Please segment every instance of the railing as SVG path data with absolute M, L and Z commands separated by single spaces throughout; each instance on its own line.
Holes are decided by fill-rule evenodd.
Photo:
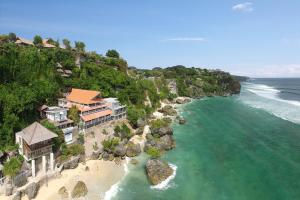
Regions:
M 52 152 L 52 145 L 47 146 L 42 148 L 36 149 L 38 150 L 31 151 L 26 153 L 26 157 L 29 159 L 32 159 L 37 158 L 50 153 Z

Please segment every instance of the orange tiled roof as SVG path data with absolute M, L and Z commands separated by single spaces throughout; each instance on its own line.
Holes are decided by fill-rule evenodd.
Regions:
M 101 92 L 90 90 L 75 89 L 73 88 L 70 94 L 66 97 L 67 99 L 67 100 L 82 104 L 90 104 L 95 103 L 100 101 L 102 100 L 96 97 L 101 94 L 99 93 Z
M 81 116 L 81 117 L 85 122 L 88 121 L 99 118 L 105 116 L 110 115 L 112 114 L 112 110 L 105 110 L 103 111 L 87 115 Z

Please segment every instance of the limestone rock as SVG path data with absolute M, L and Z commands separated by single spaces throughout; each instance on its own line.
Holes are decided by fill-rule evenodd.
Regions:
M 21 192 L 19 191 L 17 191 L 14 195 L 12 199 L 13 200 L 21 200 Z
M 80 156 L 76 156 L 76 157 L 71 158 L 71 160 L 67 161 L 64 163 L 63 164 L 63 168 L 66 169 L 73 169 L 77 167 L 80 161 Z
M 5 190 L 5 195 L 8 196 L 12 195 L 13 191 L 13 186 L 11 184 L 7 184 Z
M 65 186 L 61 187 L 58 191 L 59 196 L 60 195 L 62 199 L 64 198 L 68 198 L 69 196 L 69 194 Z
M 140 144 L 135 144 L 132 142 L 128 142 L 127 146 L 126 155 L 126 156 L 130 157 L 134 157 L 140 154 L 141 153 L 141 149 Z
M 151 184 L 156 185 L 167 179 L 167 178 L 173 174 L 173 169 L 165 162 L 158 159 L 151 159 L 147 161 L 146 166 L 146 170 L 148 178 Z
M 37 193 L 39 189 L 39 185 L 37 183 L 33 182 L 27 186 L 25 190 L 25 195 L 26 193 L 29 200 L 30 200 L 36 197 Z
M 126 152 L 126 149 L 124 145 L 120 144 L 116 146 L 115 149 L 114 154 L 121 157 L 125 156 Z
M 85 183 L 81 181 L 78 181 L 71 193 L 72 198 L 77 198 L 86 196 L 86 195 L 88 192 L 88 190 Z

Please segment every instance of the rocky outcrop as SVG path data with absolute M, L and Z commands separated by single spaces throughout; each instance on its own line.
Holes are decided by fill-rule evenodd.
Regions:
M 151 134 L 154 135 L 164 136 L 165 135 L 173 135 L 173 129 L 170 127 L 164 127 L 160 128 L 155 128 L 151 129 Z
M 186 98 L 180 97 L 182 98 L 177 98 L 175 102 L 178 104 L 183 104 L 191 102 L 191 99 L 190 98 Z
M 13 186 L 11 184 L 7 184 L 5 188 L 5 195 L 8 196 L 12 195 L 13 191 Z
M 161 137 L 149 140 L 145 143 L 144 150 L 146 153 L 149 148 L 154 147 L 158 149 L 162 152 L 163 151 L 167 151 L 172 149 L 176 147 L 176 145 L 175 141 L 171 135 L 165 135 Z
M 139 118 L 137 121 L 137 126 L 138 128 L 143 127 L 146 125 L 146 121 L 143 119 Z
M 181 116 L 178 120 L 178 123 L 182 125 L 186 123 L 186 120 L 182 117 Z
M 114 153 L 117 157 L 118 156 L 122 157 L 126 155 L 126 149 L 124 145 L 122 144 L 120 144 L 116 146 L 115 149 Z
M 167 179 L 167 178 L 173 174 L 173 169 L 165 162 L 158 159 L 151 159 L 147 161 L 146 166 L 146 170 L 148 178 L 151 183 L 151 184 L 156 185 Z
M 27 186 L 25 190 L 26 191 L 24 191 L 28 198 L 30 200 L 35 198 L 39 189 L 39 184 L 38 184 L 34 182 L 33 182 Z
M 177 115 L 177 111 L 171 106 L 169 105 L 167 105 L 165 106 L 159 110 L 157 110 L 165 115 L 176 116 Z
M 77 198 L 86 196 L 86 195 L 88 192 L 88 190 L 85 183 L 81 181 L 78 181 L 71 193 L 72 198 Z
M 20 173 L 13 178 L 13 182 L 16 187 L 20 187 L 24 186 L 27 182 L 27 173 L 23 171 L 23 172 Z
M 103 150 L 101 147 L 100 149 L 93 151 L 91 157 L 92 160 L 96 160 L 99 159 L 100 155 L 103 151 Z
M 14 195 L 12 199 L 13 200 L 21 200 L 21 195 L 22 195 L 20 191 L 17 191 Z
M 126 152 L 126 156 L 130 157 L 134 157 L 140 154 L 141 153 L 141 149 L 140 144 L 134 144 L 134 143 L 130 141 L 129 143 L 128 141 Z
M 60 195 L 62 199 L 68 198 L 69 196 L 69 194 L 65 186 L 61 187 L 58 191 L 59 196 Z
M 70 160 L 65 162 L 64 164 L 63 162 L 63 168 L 66 169 L 73 169 L 77 167 L 81 159 L 80 156 L 77 156 L 70 159 Z
M 170 135 L 166 135 L 162 136 L 157 142 L 156 145 L 160 150 L 164 150 L 167 151 L 172 149 L 175 148 L 176 144 L 175 146 L 175 142 L 172 136 Z

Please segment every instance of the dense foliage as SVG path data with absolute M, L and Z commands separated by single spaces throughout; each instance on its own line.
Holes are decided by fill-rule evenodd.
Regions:
M 4 175 L 9 176 L 13 178 L 14 177 L 20 172 L 24 159 L 23 157 L 19 155 L 19 156 L 12 157 L 12 158 L 5 162 L 3 170 Z
M 75 42 L 75 49 L 72 48 L 69 40 L 64 39 L 63 43 L 66 48 L 44 48 L 40 46 L 29 46 L 17 45 L 14 43 L 15 35 L 0 35 L 0 146 L 8 145 L 14 143 L 14 133 L 29 125 L 31 123 L 39 119 L 38 107 L 44 104 L 50 105 L 57 105 L 57 98 L 62 97 L 63 93 L 68 92 L 72 88 L 88 89 L 101 91 L 102 97 L 117 97 L 121 103 L 126 105 L 128 118 L 133 126 L 137 126 L 137 120 L 151 114 L 154 110 L 160 106 L 160 101 L 167 98 L 172 100 L 176 95 L 194 97 L 204 95 L 222 95 L 228 93 L 235 93 L 236 87 L 240 85 L 230 74 L 220 71 L 209 71 L 204 69 L 192 68 L 186 68 L 182 66 L 177 66 L 164 69 L 158 68 L 151 70 L 141 70 L 134 68 L 129 69 L 126 61 L 122 59 L 117 51 L 111 50 L 107 51 L 107 56 L 103 56 L 93 52 L 85 52 L 85 44 L 82 42 Z M 178 94 L 171 94 L 167 86 L 170 80 L 176 80 Z M 72 75 L 69 77 L 63 77 L 57 70 L 58 64 L 65 69 L 72 70 Z M 77 110 L 71 109 L 70 116 L 77 124 L 79 120 L 76 117 Z M 35 43 L 39 44 L 41 38 L 35 36 Z M 75 63 L 80 59 L 80 69 Z

